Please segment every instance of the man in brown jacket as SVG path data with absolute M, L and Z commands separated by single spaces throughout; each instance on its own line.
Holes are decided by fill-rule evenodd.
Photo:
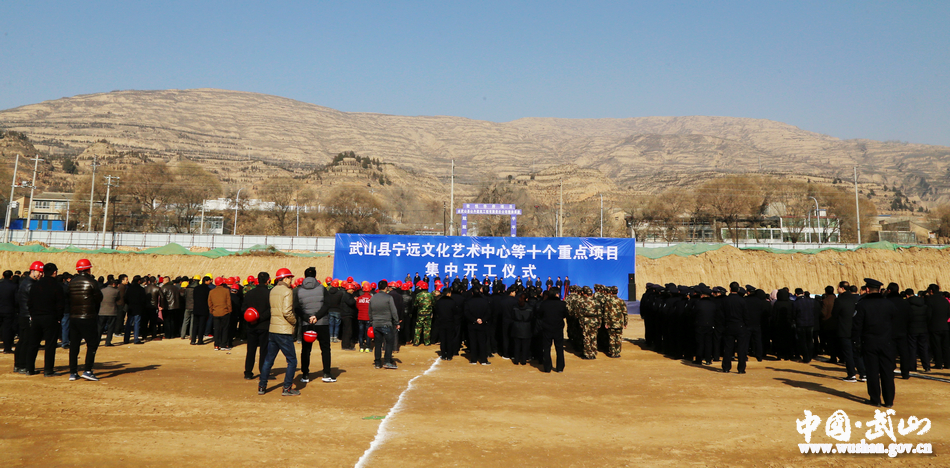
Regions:
M 291 288 L 293 276 L 289 269 L 283 268 L 276 272 L 277 283 L 270 293 L 269 298 L 271 313 L 268 342 L 268 351 L 261 370 L 258 395 L 262 395 L 266 393 L 267 380 L 276 358 L 278 350 L 282 352 L 287 362 L 287 368 L 283 385 L 282 396 L 295 396 L 301 393 L 292 387 L 293 380 L 297 364 L 297 360 L 293 337 L 294 327 L 297 321 L 293 308 L 293 296 Z
M 232 311 L 229 287 L 225 286 L 223 278 L 219 277 L 214 280 L 215 288 L 210 291 L 208 298 L 208 302 L 209 310 L 213 318 L 214 332 L 214 349 L 227 351 L 231 349 L 226 347 L 227 339 L 226 335 L 229 321 L 229 315 Z

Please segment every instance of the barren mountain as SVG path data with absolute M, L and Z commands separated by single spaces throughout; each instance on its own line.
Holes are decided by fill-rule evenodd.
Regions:
M 391 163 L 423 177 L 435 177 L 445 185 L 454 158 L 458 183 L 463 189 L 484 180 L 537 173 L 569 164 L 601 171 L 620 189 L 653 192 L 702 173 L 769 172 L 851 179 L 852 166 L 857 166 L 863 180 L 902 189 L 904 194 L 931 203 L 950 200 L 950 147 L 865 140 L 842 140 L 770 120 L 726 117 L 649 117 L 618 119 L 575 119 L 529 118 L 499 123 L 444 116 L 399 116 L 365 113 L 348 113 L 275 96 L 211 89 L 189 90 L 123 91 L 71 97 L 0 111 L 0 128 L 26 133 L 41 151 L 75 156 L 100 139 L 108 140 L 119 151 L 137 151 L 168 160 L 177 154 L 193 160 L 228 161 L 235 179 L 255 178 L 234 170 L 241 167 L 281 168 L 301 175 L 329 161 L 337 153 L 350 150 Z

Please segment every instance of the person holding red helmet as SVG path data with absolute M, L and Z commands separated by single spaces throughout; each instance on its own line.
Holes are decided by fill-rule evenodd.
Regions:
M 323 382 L 330 383 L 337 381 L 331 374 L 331 339 L 329 314 L 330 310 L 326 301 L 328 294 L 324 287 L 316 278 L 316 268 L 310 266 L 305 270 L 303 283 L 293 291 L 294 295 L 294 304 L 299 310 L 299 315 L 303 318 L 302 331 L 316 331 L 319 344 L 323 367 Z M 302 345 L 301 356 L 301 369 L 302 373 L 301 382 L 306 383 L 310 381 L 310 359 L 313 343 L 304 341 Z
M 255 309 L 259 315 L 256 323 L 248 323 L 247 340 L 247 352 L 245 362 L 244 378 L 248 380 L 253 379 L 253 370 L 255 362 L 255 356 L 259 350 L 258 370 L 261 371 L 268 351 L 269 331 L 271 315 L 269 296 L 270 290 L 267 285 L 271 276 L 266 272 L 260 272 L 254 282 L 255 286 L 245 294 L 243 303 L 242 314 L 246 313 L 249 308 Z
M 15 348 L 14 361 L 14 371 L 21 374 L 27 374 L 29 369 L 28 360 L 29 353 L 32 346 L 30 329 L 31 325 L 30 315 L 28 304 L 31 288 L 43 275 L 44 264 L 40 261 L 34 261 L 30 267 L 29 274 L 21 277 L 17 292 L 17 296 L 19 335 L 19 339 Z
M 263 396 L 266 392 L 269 374 L 274 363 L 278 352 L 282 352 L 287 362 L 287 368 L 283 385 L 282 396 L 297 396 L 301 393 L 292 387 L 297 361 L 293 338 L 294 326 L 297 322 L 294 312 L 293 292 L 290 287 L 293 279 L 293 275 L 288 268 L 280 268 L 276 274 L 277 285 L 270 291 L 269 300 L 271 315 L 268 338 L 268 350 L 260 373 L 258 394 Z
M 82 341 L 86 341 L 86 354 L 82 378 L 91 381 L 99 381 L 92 371 L 101 336 L 98 327 L 98 317 L 99 307 L 103 297 L 102 293 L 97 282 L 91 273 L 92 264 L 88 259 L 80 259 L 76 265 L 77 273 L 70 282 L 68 288 L 69 307 L 71 319 L 70 324 L 70 342 L 74 344 L 69 350 L 70 382 L 79 379 L 78 368 L 79 347 Z

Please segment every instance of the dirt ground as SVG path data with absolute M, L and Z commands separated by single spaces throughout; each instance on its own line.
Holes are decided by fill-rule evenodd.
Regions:
M 279 381 L 273 381 L 267 395 L 257 396 L 256 381 L 242 380 L 245 346 L 239 345 L 229 354 L 177 339 L 100 349 L 96 370 L 101 382 L 67 381 L 67 353 L 57 351 L 57 370 L 65 374 L 52 378 L 12 374 L 12 355 L 0 355 L 0 452 L 5 466 L 354 466 L 372 443 L 385 416 L 403 393 L 400 409 L 388 419 L 385 436 L 368 456 L 365 466 L 470 466 L 485 467 L 538 466 L 871 466 L 884 465 L 947 466 L 950 449 L 950 371 L 933 371 L 928 378 L 898 379 L 893 430 L 898 443 L 932 443 L 934 455 L 802 455 L 797 445 L 805 440 L 795 427 L 807 409 L 823 419 L 811 442 L 834 442 L 824 434 L 824 420 L 840 408 L 854 421 L 872 421 L 875 409 L 862 403 L 867 396 L 865 384 L 842 382 L 843 367 L 820 362 L 806 364 L 783 361 L 750 362 L 747 375 L 716 373 L 713 367 L 695 367 L 639 348 L 643 323 L 635 317 L 626 331 L 622 358 L 585 361 L 568 352 L 565 372 L 548 374 L 495 357 L 490 366 L 475 366 L 460 358 L 439 363 L 404 393 L 410 380 L 426 372 L 436 361 L 437 346 L 401 348 L 398 370 L 374 370 L 371 354 L 341 351 L 333 344 L 333 365 L 338 382 L 299 384 L 301 397 L 281 397 Z M 924 436 L 897 434 L 899 418 L 929 418 L 933 428 Z M 851 443 L 863 438 L 865 429 L 852 429 Z M 313 350 L 314 365 L 319 368 L 319 351 Z

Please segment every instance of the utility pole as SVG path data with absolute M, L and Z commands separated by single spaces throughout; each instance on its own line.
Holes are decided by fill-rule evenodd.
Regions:
M 238 190 L 235 201 L 235 206 L 234 225 L 232 231 L 232 235 L 237 235 L 237 223 L 240 193 L 243 189 L 243 187 Z M 299 219 L 299 213 L 298 216 Z
M 113 178 L 117 180 L 121 178 L 110 175 L 106 176 L 107 182 L 106 186 L 107 188 L 107 192 L 105 204 L 103 217 L 102 238 L 102 247 L 105 248 L 106 230 L 107 220 L 109 205 L 109 199 L 112 186 L 119 187 L 117 182 L 114 186 L 112 183 Z
M 451 184 L 450 207 L 450 224 L 449 235 L 455 235 L 454 228 L 454 216 L 455 212 L 454 207 L 454 180 L 455 168 L 454 159 L 452 160 L 451 179 Z
M 560 180 L 560 193 L 559 208 L 557 228 L 557 237 L 561 237 L 563 234 L 563 177 Z
M 26 220 L 27 226 L 27 231 L 32 231 L 30 224 L 33 206 L 33 199 L 34 195 L 35 187 L 36 176 L 38 168 L 38 162 L 42 161 L 44 160 L 39 158 L 38 157 L 32 158 L 34 161 L 34 168 L 32 182 L 30 187 L 31 191 L 30 194 L 30 198 L 28 210 L 28 215 Z
M 12 182 L 11 187 L 10 197 L 8 203 L 4 226 L 4 242 L 9 242 L 9 228 L 12 206 L 15 193 L 15 188 L 18 187 L 16 179 L 18 167 L 18 163 L 20 155 L 18 153 L 16 156 Z
M 297 198 L 295 197 L 296 218 L 296 236 L 298 237 L 300 236 L 299 231 L 299 212 L 300 214 L 299 207 L 299 202 Z
M 856 216 L 857 238 L 858 244 L 862 244 L 861 233 L 859 203 L 857 177 L 856 166 L 854 166 L 854 177 L 855 199 Z
M 602 239 L 603 235 L 603 195 L 601 192 L 600 197 L 600 236 Z
M 89 212 L 87 228 L 87 232 L 91 232 L 93 227 L 92 222 L 93 207 L 96 169 L 99 165 L 97 163 L 97 155 L 94 155 L 94 160 L 92 164 L 92 172 L 91 189 L 89 207 Z M 102 221 L 105 223 L 105 216 Z
M 446 236 L 447 232 L 446 217 L 446 202 L 443 201 L 443 236 Z
M 811 199 L 815 201 L 816 210 L 816 214 L 817 224 L 816 231 L 818 235 L 818 244 L 820 247 L 821 241 L 821 237 L 820 214 L 820 210 L 818 202 L 816 198 L 814 197 L 810 197 Z
M 200 222 L 199 234 L 204 234 L 203 230 L 204 230 L 205 209 L 205 200 L 203 200 L 202 203 L 202 209 L 201 213 Z

